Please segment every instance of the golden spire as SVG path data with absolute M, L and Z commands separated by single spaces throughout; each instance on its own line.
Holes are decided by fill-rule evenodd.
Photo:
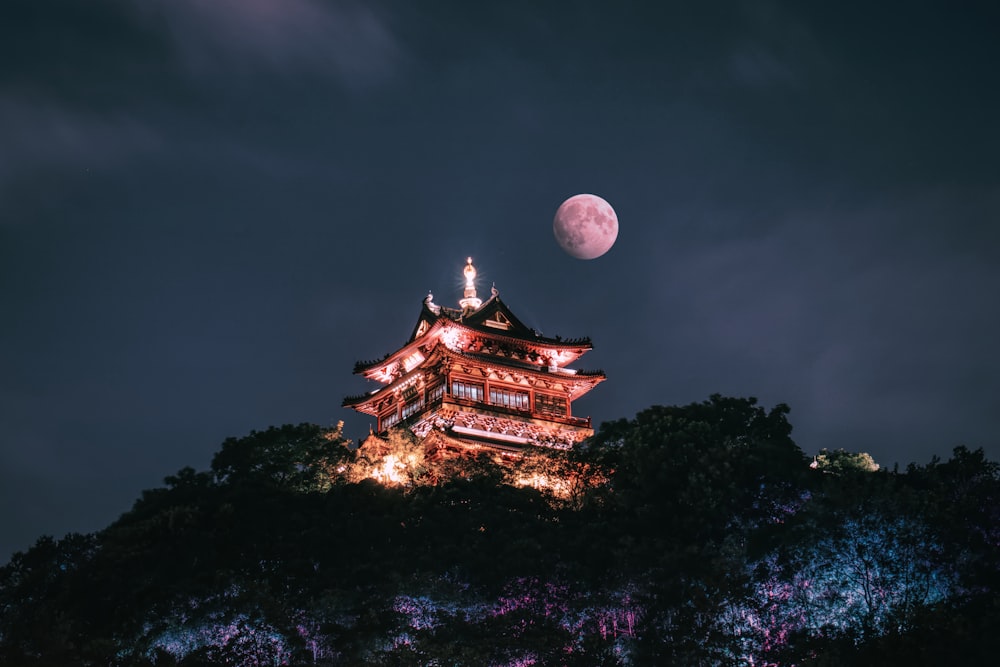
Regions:
M 482 302 L 476 295 L 475 279 L 478 273 L 472 263 L 472 258 L 468 257 L 466 266 L 463 271 L 465 278 L 464 298 L 458 301 L 463 310 L 473 310 L 477 309 L 481 306 Z

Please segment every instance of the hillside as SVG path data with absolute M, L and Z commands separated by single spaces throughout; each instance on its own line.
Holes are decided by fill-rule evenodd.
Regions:
M 827 452 L 812 463 L 792 440 L 787 406 L 764 409 L 753 399 L 715 397 L 687 406 L 648 408 L 630 419 L 604 423 L 594 437 L 572 452 L 541 452 L 514 465 L 500 465 L 490 456 L 437 459 L 423 455 L 420 443 L 397 431 L 380 451 L 350 448 L 340 432 L 307 424 L 275 428 L 224 441 L 207 471 L 183 469 L 146 493 L 114 523 L 98 533 L 42 539 L 0 570 L 0 663 L 12 665 L 697 665 L 990 664 L 1000 646 L 994 630 L 1000 617 L 1000 467 L 978 451 L 957 448 L 949 460 L 910 465 L 906 471 L 879 470 L 861 453 Z

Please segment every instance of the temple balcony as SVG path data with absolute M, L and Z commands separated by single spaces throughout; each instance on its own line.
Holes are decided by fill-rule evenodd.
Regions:
M 518 418 L 522 420 L 538 420 L 578 428 L 592 428 L 592 421 L 590 417 L 578 417 L 539 411 L 524 410 L 486 401 L 479 401 L 447 395 L 443 395 L 432 400 L 414 402 L 404 407 L 402 418 L 392 422 L 391 426 L 400 423 L 412 423 L 429 412 L 448 405 L 459 407 L 469 408 L 478 412 L 486 412 Z

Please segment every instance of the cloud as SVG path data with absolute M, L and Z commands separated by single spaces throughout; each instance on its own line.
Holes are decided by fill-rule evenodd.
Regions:
M 153 0 L 146 9 L 165 20 L 171 37 L 189 67 L 197 73 L 208 75 L 220 73 L 251 74 L 262 69 L 278 73 L 305 70 L 318 71 L 336 76 L 344 85 L 355 87 L 377 83 L 391 76 L 400 58 L 401 49 L 386 20 L 369 3 L 311 0 Z
M 847 201 L 814 193 L 772 211 L 766 224 L 736 210 L 714 209 L 710 228 L 689 230 L 690 237 L 647 243 L 652 248 L 678 247 L 675 256 L 649 264 L 660 267 L 648 284 L 660 286 L 649 295 L 654 308 L 670 314 L 674 346 L 693 351 L 677 365 L 691 365 L 693 378 L 714 371 L 712 381 L 724 391 L 743 391 L 792 404 L 801 445 L 812 451 L 824 446 L 864 449 L 887 461 L 924 460 L 960 442 L 979 447 L 991 444 L 983 427 L 1000 406 L 996 398 L 1000 361 L 995 352 L 995 307 L 989 296 L 1000 291 L 992 250 L 1000 240 L 1000 234 L 990 222 L 1000 216 L 1000 190 L 990 186 L 942 186 L 891 191 Z M 662 326 L 649 337 L 662 336 Z
M 758 47 L 748 47 L 733 53 L 729 65 L 731 74 L 738 81 L 750 87 L 761 87 L 794 83 L 796 78 L 794 71 L 791 65 L 772 54 L 765 51 Z
M 153 150 L 162 144 L 156 132 L 146 124 L 125 113 L 97 115 L 60 108 L 50 104 L 0 96 L 0 203 L 5 197 L 5 193 L 17 179 L 47 168 L 76 168 L 82 171 L 116 165 L 139 153 Z M 0 225 L 17 224 L 16 220 L 4 216 L 0 218 Z
M 755 1 L 743 5 L 741 14 L 742 20 L 741 37 L 733 47 L 727 64 L 730 77 L 738 84 L 750 88 L 762 89 L 780 86 L 797 85 L 818 71 L 825 71 L 829 64 L 810 26 L 789 12 L 772 3 Z

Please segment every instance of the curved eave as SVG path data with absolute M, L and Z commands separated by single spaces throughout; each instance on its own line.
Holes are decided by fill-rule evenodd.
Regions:
M 449 350 L 448 355 L 457 359 L 463 359 L 497 373 L 517 373 L 531 376 L 537 380 L 562 384 L 569 389 L 570 398 L 574 400 L 587 393 L 600 383 L 606 380 L 606 376 L 602 370 L 558 369 L 552 371 L 545 367 L 535 367 L 529 364 L 497 362 L 483 356 Z M 364 413 L 376 415 L 374 404 L 423 371 L 426 361 L 392 382 L 368 393 L 345 397 L 342 402 L 342 407 L 351 408 Z
M 578 372 L 573 376 L 576 381 L 573 383 L 574 387 L 570 394 L 570 399 L 575 400 L 588 393 L 596 387 L 597 385 L 606 380 L 606 376 L 601 372 Z
M 586 370 L 562 368 L 552 371 L 545 367 L 540 367 L 517 361 L 458 351 L 449 351 L 452 356 L 467 360 L 471 363 L 482 365 L 490 370 L 505 372 L 514 372 L 528 374 L 534 377 L 547 380 L 554 380 L 567 384 L 573 384 L 592 388 L 607 378 L 602 370 Z
M 494 295 L 472 314 L 457 321 L 468 329 L 493 335 L 503 336 L 510 340 L 563 348 L 592 349 L 590 337 L 585 337 L 566 339 L 548 337 L 539 335 L 532 329 L 524 324 L 513 312 L 507 304 L 500 299 L 499 295 Z M 504 335 L 502 329 L 497 329 L 485 324 L 485 320 L 477 321 L 480 315 L 490 309 L 501 310 L 511 322 L 515 333 Z
M 342 404 L 341 408 L 352 409 L 361 413 L 377 417 L 377 411 L 374 406 L 375 401 L 370 399 L 377 398 L 370 395 L 364 395 L 360 396 L 349 396 L 344 398 Z
M 386 385 L 378 389 L 366 394 L 345 397 L 342 402 L 342 408 L 351 408 L 360 412 L 376 415 L 374 404 L 383 399 L 385 391 L 390 385 Z
M 502 367 L 547 375 L 558 374 L 568 376 L 572 376 L 578 373 L 585 375 L 595 373 L 603 375 L 602 371 L 586 371 L 569 368 L 569 364 L 576 360 L 576 356 L 571 358 L 563 363 L 556 371 L 550 371 L 548 365 L 480 352 L 468 352 L 460 350 L 451 351 L 451 353 L 465 359 L 486 365 Z
M 452 325 L 459 327 L 464 331 L 476 335 L 485 335 L 502 342 L 517 344 L 528 344 L 540 349 L 567 352 L 573 356 L 563 364 L 570 363 L 594 348 L 588 339 L 574 339 L 567 341 L 560 341 L 540 337 L 528 338 L 506 335 L 503 331 L 486 327 L 481 328 L 469 326 L 462 322 L 452 321 Z
M 388 383 L 368 393 L 345 397 L 342 403 L 342 407 L 347 408 L 351 408 L 369 414 L 376 414 L 373 408 L 365 409 L 366 407 L 375 403 L 384 398 L 386 394 L 396 391 L 400 386 L 406 384 L 417 375 L 421 373 L 426 364 L 426 360 L 416 366 L 410 371 Z
M 446 309 L 436 305 L 437 313 L 430 308 L 426 300 L 422 302 L 421 311 L 408 339 L 406 345 L 408 345 L 417 340 L 425 337 L 430 330 L 442 320 L 452 320 L 445 313 Z M 432 324 L 426 333 L 419 336 L 417 334 L 421 321 L 426 321 Z
M 427 342 L 432 341 L 437 344 L 437 336 L 444 325 L 440 322 L 435 322 L 426 333 L 419 337 L 411 340 L 402 347 L 377 361 L 363 365 L 359 362 L 355 367 L 354 373 L 375 381 L 384 382 L 379 376 L 385 374 L 389 368 L 396 365 Z
M 353 373 L 358 374 L 362 373 L 366 370 L 383 364 L 392 357 L 394 353 L 388 353 L 381 358 L 372 360 L 356 361 L 354 367 Z
M 406 345 L 376 361 L 356 363 L 354 373 L 369 379 L 385 382 L 377 376 L 384 375 L 391 368 L 427 341 L 438 342 L 439 334 L 447 327 L 455 327 L 472 336 L 486 336 L 499 342 L 517 345 L 527 345 L 541 352 L 560 352 L 565 356 L 560 365 L 565 366 L 572 363 L 593 348 L 587 338 L 585 343 L 560 341 L 540 338 L 530 339 L 507 335 L 503 332 L 495 329 L 471 327 L 463 323 L 445 318 L 439 318 L 423 335 L 410 341 Z M 493 359 L 492 355 L 484 354 L 484 360 Z M 459 354 L 475 354 L 456 350 L 451 350 Z
M 546 337 L 537 334 L 517 317 L 506 303 L 497 295 L 492 296 L 473 312 L 466 314 L 460 309 L 438 306 L 438 312 L 431 311 L 424 301 L 420 319 L 444 320 L 462 326 L 465 330 L 521 343 L 528 343 L 563 349 L 574 348 L 581 350 L 580 354 L 593 348 L 590 337 L 571 338 L 567 339 Z M 495 309 L 502 311 L 512 324 L 513 331 L 495 328 L 484 324 L 482 314 Z M 410 340 L 415 340 L 414 336 L 419 325 L 419 319 Z
M 352 408 L 362 412 L 368 412 L 362 408 L 375 396 L 371 394 L 363 394 L 361 395 L 348 396 L 343 399 L 341 407 L 344 408 Z

